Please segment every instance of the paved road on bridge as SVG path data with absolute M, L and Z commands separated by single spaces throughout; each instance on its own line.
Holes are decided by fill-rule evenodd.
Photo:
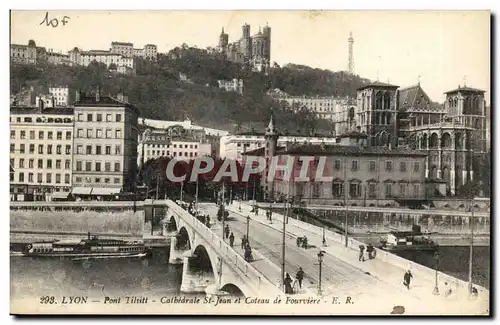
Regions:
M 325 254 L 322 271 L 323 295 L 333 295 L 341 297 L 351 296 L 357 299 L 363 297 L 370 298 L 373 304 L 387 304 L 387 308 L 391 308 L 397 304 L 408 304 L 417 305 L 421 302 L 421 298 L 412 294 L 411 290 L 407 292 L 402 283 L 403 274 L 401 274 L 401 287 L 399 288 L 384 282 L 366 273 L 361 269 L 355 266 L 356 263 L 364 263 L 358 261 L 356 254 L 352 255 L 352 265 L 330 254 Z M 313 247 L 306 249 L 297 247 L 296 242 L 297 236 L 286 231 L 286 255 L 285 270 L 294 278 L 299 267 L 303 267 L 305 274 L 304 285 L 314 292 L 318 289 L 319 271 L 317 254 L 321 248 Z M 257 250 L 277 266 L 281 267 L 282 260 L 281 256 L 282 248 L 282 232 L 256 220 L 251 220 L 249 229 L 250 245 Z M 227 223 L 235 236 L 235 246 L 240 245 L 242 236 L 246 233 L 246 217 L 237 213 L 230 212 L 230 219 Z M 213 219 L 218 209 L 215 204 L 207 203 L 200 203 L 199 207 L 202 212 L 210 214 Z M 220 225 L 215 225 L 214 231 L 220 232 Z M 274 282 L 278 282 L 280 274 L 275 272 L 272 273 L 278 275 Z M 274 221 L 282 226 L 282 222 Z

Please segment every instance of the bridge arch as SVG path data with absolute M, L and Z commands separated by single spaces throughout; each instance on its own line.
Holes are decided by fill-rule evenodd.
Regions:
M 191 241 L 190 235 L 188 231 L 185 227 L 181 227 L 178 232 L 176 236 L 177 240 L 176 247 L 176 249 L 189 250 L 192 248 Z
M 175 218 L 173 214 L 168 221 L 168 231 L 178 231 L 179 229 L 176 218 Z
M 222 286 L 220 290 L 228 293 L 232 296 L 240 297 L 244 297 L 245 295 L 241 289 L 237 286 L 235 284 L 229 283 L 227 283 L 223 286 Z
M 192 258 L 190 262 L 190 265 L 205 272 L 210 273 L 214 275 L 217 274 L 217 258 L 214 256 L 210 256 L 210 254 L 205 246 L 201 244 L 197 245 L 192 254 Z

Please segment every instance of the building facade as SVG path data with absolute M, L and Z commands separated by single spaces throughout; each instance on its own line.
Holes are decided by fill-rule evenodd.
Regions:
M 37 48 L 36 44 L 34 40 L 29 40 L 28 45 L 10 44 L 10 57 L 12 62 L 22 64 L 37 64 Z
M 37 107 L 11 107 L 10 112 L 10 163 L 14 170 L 10 177 L 10 193 L 15 196 L 23 196 L 23 201 L 31 195 L 36 201 L 44 198 L 48 193 L 61 192 L 68 193 L 72 186 L 72 157 L 74 110 L 70 108 L 46 108 L 41 104 Z
M 153 44 L 147 44 L 142 48 L 134 48 L 134 44 L 129 42 L 112 42 L 110 52 L 116 54 L 122 55 L 124 57 L 128 58 L 141 57 L 145 59 L 156 61 L 158 53 L 157 50 L 157 46 Z
M 65 107 L 69 106 L 70 102 L 70 98 L 69 87 L 67 86 L 58 85 L 54 85 L 49 87 L 49 94 L 53 97 L 55 102 L 55 106 L 60 106 Z
M 231 80 L 218 80 L 218 82 L 219 88 L 229 92 L 229 91 L 236 92 L 240 94 L 243 94 L 244 90 L 244 84 L 242 79 L 235 79 Z
M 225 55 L 228 60 L 240 63 L 246 63 L 251 65 L 255 71 L 268 71 L 270 67 L 271 57 L 271 28 L 266 25 L 261 31 L 260 27 L 257 34 L 251 36 L 250 29 L 250 25 L 246 24 L 242 26 L 242 37 L 237 41 L 229 44 L 229 35 L 225 33 L 223 28 L 219 37 L 218 50 Z
M 276 176 L 275 187 L 276 196 L 293 196 L 296 202 L 305 201 L 310 204 L 325 204 L 359 206 L 383 206 L 394 205 L 399 200 L 425 200 L 425 153 L 417 151 L 399 148 L 352 146 L 304 145 L 277 153 L 283 165 L 289 159 L 293 159 L 293 168 L 289 179 L 284 178 L 284 172 L 278 172 Z M 310 157 L 311 161 L 307 169 L 309 181 L 295 181 L 299 178 L 303 162 L 299 157 Z M 317 171 L 320 159 L 324 159 L 324 167 L 322 173 Z M 328 182 L 321 178 L 330 177 Z
M 98 89 L 95 95 L 89 96 L 83 93 L 78 93 L 74 107 L 75 120 L 74 124 L 73 167 L 73 193 L 80 195 L 108 195 L 123 192 L 134 192 L 137 170 L 138 109 L 134 106 L 126 102 L 122 95 L 117 99 L 101 95 Z

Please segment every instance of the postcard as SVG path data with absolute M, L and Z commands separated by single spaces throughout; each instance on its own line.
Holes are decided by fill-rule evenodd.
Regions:
M 105 11 L 11 10 L 10 59 L 10 313 L 17 315 L 57 314 L 162 315 L 464 315 L 486 316 L 490 314 L 491 150 L 490 11 Z

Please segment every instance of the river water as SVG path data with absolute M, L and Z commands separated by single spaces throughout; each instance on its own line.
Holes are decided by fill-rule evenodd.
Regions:
M 14 256 L 10 257 L 11 299 L 22 296 L 37 297 L 51 295 L 57 296 L 66 295 L 87 295 L 93 284 L 101 286 L 105 295 L 143 295 L 172 296 L 179 295 L 182 278 L 182 265 L 168 265 L 168 252 L 156 252 L 153 256 L 146 259 L 114 259 L 87 261 L 74 261 L 66 259 L 42 259 Z M 440 247 L 440 259 L 439 270 L 467 281 L 468 277 L 469 247 Z M 489 289 L 490 247 L 475 247 L 473 257 L 473 276 L 474 282 Z M 434 268 L 436 262 L 432 253 L 424 252 L 398 252 L 398 255 L 429 267 Z

